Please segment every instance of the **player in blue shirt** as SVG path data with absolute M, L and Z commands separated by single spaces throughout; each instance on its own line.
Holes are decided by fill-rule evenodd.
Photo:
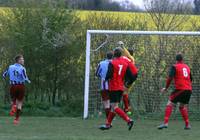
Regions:
M 15 58 L 15 64 L 9 66 L 9 67 L 3 74 L 3 76 L 4 80 L 7 76 L 9 77 L 10 89 L 10 93 L 12 101 L 12 107 L 10 113 L 11 117 L 12 115 L 13 117 L 16 112 L 16 117 L 14 121 L 14 124 L 18 124 L 19 122 L 19 118 L 22 108 L 23 100 L 25 92 L 25 82 L 31 83 L 27 76 L 25 67 L 23 66 L 24 64 L 24 59 L 22 55 L 17 55 Z
M 108 89 L 109 91 L 108 83 L 109 82 L 105 80 L 108 68 L 108 66 L 113 56 L 113 53 L 112 52 L 108 52 L 107 55 L 107 59 L 104 60 L 100 62 L 97 68 L 96 72 L 96 76 L 100 78 L 101 80 L 101 94 L 102 100 L 106 115 L 107 118 L 110 111 L 110 103 L 109 94 Z

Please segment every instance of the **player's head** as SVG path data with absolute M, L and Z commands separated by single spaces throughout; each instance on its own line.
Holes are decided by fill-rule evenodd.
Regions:
M 183 57 L 181 53 L 178 53 L 176 56 L 176 61 L 180 62 L 183 61 Z
M 114 57 L 118 57 L 117 58 L 122 56 L 122 48 L 120 47 L 118 47 L 114 49 Z
M 132 55 L 133 57 L 134 49 L 133 48 L 128 48 L 128 50 L 131 56 Z
M 108 51 L 106 55 L 107 59 L 109 59 L 109 60 L 113 58 L 113 53 L 114 52 L 110 51 L 109 52 Z
M 23 55 L 17 55 L 15 58 L 15 62 L 20 64 L 23 65 L 24 65 L 24 59 Z

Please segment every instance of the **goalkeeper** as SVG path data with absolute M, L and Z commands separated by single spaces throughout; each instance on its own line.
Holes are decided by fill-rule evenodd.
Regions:
M 132 114 L 131 109 L 130 101 L 129 98 L 129 94 L 128 94 L 130 91 L 133 85 L 134 84 L 129 81 L 131 81 L 130 77 L 126 76 L 125 78 L 125 82 L 124 83 L 125 89 L 123 95 L 124 111 L 129 115 L 131 115 Z M 130 48 L 128 50 L 124 47 L 124 43 L 121 41 L 118 42 L 118 43 L 123 49 L 123 56 L 124 54 L 123 58 L 127 60 L 127 63 L 131 66 L 130 68 L 133 74 L 134 73 L 136 76 L 138 72 L 138 70 L 135 65 L 135 60 L 133 57 L 133 50 L 134 49 Z M 130 63 L 133 63 L 134 65 L 130 65 Z

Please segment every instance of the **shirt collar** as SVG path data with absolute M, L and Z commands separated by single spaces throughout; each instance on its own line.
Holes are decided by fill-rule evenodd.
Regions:
M 182 62 L 184 61 L 178 61 L 175 63 L 180 64 L 184 63 Z
M 21 64 L 17 63 L 13 64 L 16 66 L 23 66 Z

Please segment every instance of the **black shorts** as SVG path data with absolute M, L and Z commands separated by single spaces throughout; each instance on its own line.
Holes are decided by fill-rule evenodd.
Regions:
M 175 104 L 179 102 L 179 103 L 188 104 L 191 96 L 192 92 L 191 90 L 174 90 L 171 94 L 169 98 L 169 99 L 172 103 L 176 103 Z
M 123 91 L 110 91 L 109 98 L 110 96 L 110 103 L 120 103 L 122 97 Z

